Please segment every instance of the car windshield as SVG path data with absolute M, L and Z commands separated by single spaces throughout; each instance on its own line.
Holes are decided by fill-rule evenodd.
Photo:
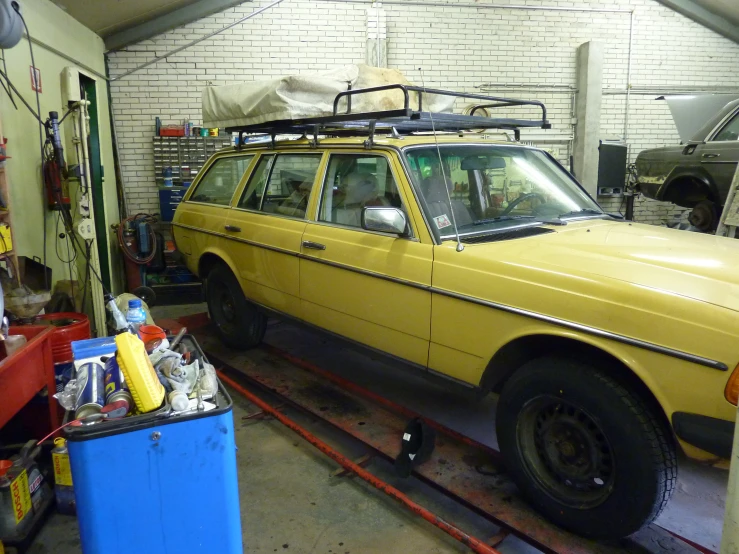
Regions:
M 600 217 L 604 215 L 598 204 L 589 197 L 566 172 L 541 151 L 519 146 L 489 145 L 438 145 L 431 145 L 405 149 L 414 183 L 425 199 L 432 225 L 436 226 L 443 238 L 454 237 L 452 213 L 462 236 L 512 227 L 522 222 L 563 223 L 572 218 L 585 217 Z

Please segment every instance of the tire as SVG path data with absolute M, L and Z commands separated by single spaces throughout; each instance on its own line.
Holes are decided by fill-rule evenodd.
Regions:
M 542 513 L 557 525 L 583 536 L 598 539 L 614 539 L 628 536 L 654 520 L 666 505 L 676 484 L 677 466 L 675 443 L 669 430 L 641 398 L 605 373 L 586 364 L 567 359 L 550 357 L 533 360 L 517 370 L 504 386 L 497 408 L 496 427 L 500 448 L 512 478 L 526 498 Z
M 227 266 L 219 263 L 206 277 L 206 295 L 210 316 L 216 327 L 217 333 L 224 344 L 235 349 L 243 350 L 255 347 L 262 341 L 266 330 L 267 318 L 254 305 L 247 301 L 236 278 Z

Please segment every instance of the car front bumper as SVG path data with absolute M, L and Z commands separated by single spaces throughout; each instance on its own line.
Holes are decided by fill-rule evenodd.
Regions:
M 653 199 L 658 200 L 662 200 L 661 195 L 661 190 L 663 183 L 638 182 L 637 186 L 637 190 L 647 197 Z
M 735 423 L 733 422 L 685 412 L 675 412 L 672 416 L 672 422 L 676 436 L 689 444 L 722 458 L 730 458 L 732 450 Z

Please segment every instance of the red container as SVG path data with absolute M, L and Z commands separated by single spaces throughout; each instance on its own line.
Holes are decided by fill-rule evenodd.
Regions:
M 185 126 L 162 126 L 160 129 L 160 136 L 185 136 Z
M 29 338 L 49 326 L 55 326 L 51 339 L 51 345 L 54 364 L 69 363 L 73 361 L 71 342 L 91 338 L 89 318 L 83 313 L 61 312 L 39 316 L 32 325 L 13 326 L 13 334 L 22 334 Z
M 11 326 L 9 331 L 11 335 L 21 334 L 27 337 L 28 343 L 4 360 L 0 361 L 0 428 L 4 425 L 28 402 L 45 386 L 51 392 L 48 397 L 49 405 L 50 431 L 59 425 L 59 416 L 57 412 L 57 401 L 51 397 L 55 388 L 54 367 L 51 352 L 51 340 L 55 332 L 47 326 L 30 325 L 28 326 Z

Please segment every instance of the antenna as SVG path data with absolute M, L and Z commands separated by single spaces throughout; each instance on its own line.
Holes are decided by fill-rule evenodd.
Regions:
M 438 141 L 438 138 L 435 130 L 435 126 L 431 109 L 429 107 L 429 116 L 438 157 L 440 163 L 440 167 L 444 181 L 445 189 L 449 203 L 450 211 L 457 242 L 456 251 L 461 253 L 464 249 L 464 246 L 461 242 L 459 232 L 457 225 L 449 189 L 449 182 L 446 175 Z M 426 93 L 425 81 L 423 75 L 423 71 L 421 67 L 419 67 L 420 74 L 422 83 L 423 93 Z

